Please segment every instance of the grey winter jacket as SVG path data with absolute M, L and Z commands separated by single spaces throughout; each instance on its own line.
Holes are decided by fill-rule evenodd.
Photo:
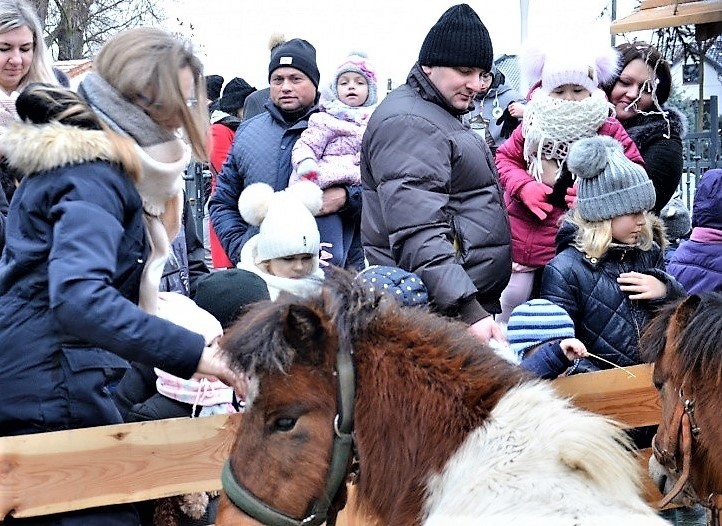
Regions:
M 461 122 L 460 113 L 449 106 L 418 64 L 412 68 L 406 83 L 389 94 L 372 115 L 365 133 L 361 153 L 363 199 L 361 232 L 365 253 L 370 264 L 397 266 L 418 273 L 428 288 L 432 304 L 446 315 L 458 315 L 468 323 L 474 323 L 489 313 L 499 312 L 499 298 L 509 279 L 511 270 L 510 231 L 493 159 L 482 139 Z

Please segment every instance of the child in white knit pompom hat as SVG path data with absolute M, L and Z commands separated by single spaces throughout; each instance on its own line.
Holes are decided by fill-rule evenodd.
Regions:
M 271 300 L 275 299 L 280 292 L 284 291 L 303 297 L 311 296 L 320 292 L 324 275 L 319 266 L 320 236 L 314 216 L 322 206 L 322 190 L 311 181 L 302 181 L 279 192 L 274 192 L 272 187 L 264 183 L 256 183 L 249 186 L 243 191 L 239 199 L 239 211 L 244 220 L 253 225 L 259 226 L 259 233 L 250 239 L 243 247 L 238 268 L 250 271 L 258 275 L 266 281 Z
M 512 274 L 509 284 L 501 296 L 502 313 L 496 318 L 501 322 L 506 322 L 513 308 L 528 300 L 544 266 L 555 254 L 555 238 L 561 217 L 576 199 L 573 179 L 565 164 L 569 148 L 578 139 L 600 135 L 612 136 L 622 143 L 627 157 L 643 166 L 643 160 L 636 146 L 617 119 L 613 117 L 614 112 L 599 85 L 612 77 L 616 71 L 618 54 L 615 49 L 606 44 L 597 47 L 550 43 L 547 39 L 545 49 L 528 44 L 521 57 L 521 67 L 532 86 L 531 99 L 526 108 L 522 124 L 497 151 L 496 161 L 510 222 L 512 237 Z

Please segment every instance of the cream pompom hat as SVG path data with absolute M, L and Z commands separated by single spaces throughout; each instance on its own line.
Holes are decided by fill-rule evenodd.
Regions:
M 244 220 L 253 225 L 259 226 L 259 231 L 256 250 L 256 263 L 299 254 L 311 254 L 318 258 L 320 247 L 320 236 L 314 215 L 320 210 L 322 203 L 322 190 L 311 181 L 301 181 L 277 193 L 267 183 L 255 183 L 248 186 L 242 193 L 239 199 L 239 210 Z

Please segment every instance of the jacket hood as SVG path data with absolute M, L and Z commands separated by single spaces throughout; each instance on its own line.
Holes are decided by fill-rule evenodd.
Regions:
M 671 132 L 672 136 L 676 136 L 683 138 L 686 136 L 688 129 L 686 116 L 680 111 L 673 107 L 663 107 L 667 113 L 667 119 L 665 119 L 658 113 L 640 114 L 622 123 L 625 129 L 641 151 L 645 150 L 646 145 L 656 141 Z
M 711 228 L 722 230 L 722 169 L 711 169 L 704 173 L 702 177 L 698 182 L 695 192 L 692 215 L 692 227 L 700 227 Z
M 104 131 L 82 129 L 77 127 L 64 125 L 56 122 L 39 125 L 21 123 L 15 124 L 2 134 L 0 144 L 0 154 L 6 158 L 9 165 L 19 172 L 22 176 L 26 176 L 67 165 L 100 160 L 114 162 L 118 161 L 113 145 Z
M 453 115 L 458 117 L 466 113 L 468 113 L 469 109 L 463 110 L 458 110 L 448 104 L 446 100 L 424 72 L 418 62 L 412 68 L 407 77 L 407 82 L 412 88 L 418 92 L 423 99 L 436 104 L 442 107 Z

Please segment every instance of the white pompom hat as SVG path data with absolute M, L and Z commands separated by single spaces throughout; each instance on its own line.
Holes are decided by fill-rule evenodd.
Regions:
M 243 219 L 249 223 L 260 227 L 256 250 L 256 263 L 299 254 L 310 254 L 318 257 L 320 246 L 320 236 L 314 215 L 320 210 L 322 203 L 322 190 L 315 184 L 309 181 L 301 181 L 281 191 L 275 193 L 272 187 L 264 183 L 255 183 L 248 186 L 242 193 L 239 199 L 239 210 Z
M 582 86 L 592 93 L 602 84 L 609 82 L 615 76 L 618 69 L 619 52 L 614 48 L 608 45 L 598 46 L 588 46 L 563 44 L 555 41 L 551 43 L 547 42 L 544 47 L 536 43 L 528 43 L 522 53 L 520 59 L 520 66 L 526 79 L 531 85 L 541 80 L 541 91 L 548 93 L 563 85 L 574 84 Z

